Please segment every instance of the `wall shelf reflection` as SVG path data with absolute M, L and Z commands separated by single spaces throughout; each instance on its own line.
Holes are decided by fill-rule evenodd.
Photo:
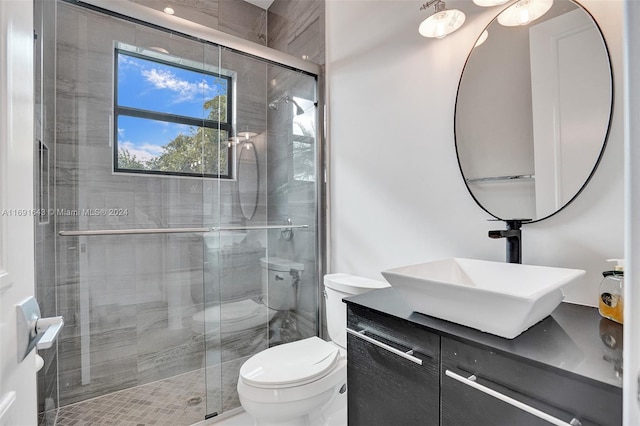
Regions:
M 535 181 L 535 174 L 525 174 L 523 175 L 516 175 L 496 176 L 476 178 L 466 179 L 465 180 L 467 184 L 477 184 L 498 182 L 517 181 Z

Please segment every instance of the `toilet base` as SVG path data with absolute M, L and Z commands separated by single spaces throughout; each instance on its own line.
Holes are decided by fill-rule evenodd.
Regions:
M 328 405 L 322 408 L 305 415 L 289 419 L 285 421 L 281 420 L 265 419 L 256 419 L 252 417 L 254 426 L 347 426 L 347 395 L 345 391 L 342 395 L 338 393 Z

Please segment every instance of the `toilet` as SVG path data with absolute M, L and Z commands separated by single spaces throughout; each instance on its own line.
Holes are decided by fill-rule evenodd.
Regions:
M 295 308 L 297 286 L 304 269 L 304 264 L 279 257 L 264 257 L 264 248 L 246 247 L 236 243 L 220 247 L 217 238 L 204 238 L 208 265 L 212 265 L 205 280 L 208 285 L 196 284 L 191 287 L 192 299 L 199 304 L 209 300 L 208 306 L 192 315 L 191 324 L 194 336 L 204 335 L 207 345 L 205 365 L 214 365 L 224 360 L 241 358 L 256 353 L 268 344 L 270 332 L 266 325 L 277 320 L 279 312 Z M 215 268 L 222 264 L 224 275 L 219 275 Z
M 389 287 L 388 283 L 361 277 L 341 273 L 326 275 L 324 279 L 328 331 L 331 341 L 327 342 L 317 337 L 313 337 L 269 348 L 249 358 L 241 367 L 237 388 L 241 404 L 245 411 L 253 417 L 256 425 L 325 426 L 346 424 L 346 305 L 342 302 L 342 298 L 382 288 Z

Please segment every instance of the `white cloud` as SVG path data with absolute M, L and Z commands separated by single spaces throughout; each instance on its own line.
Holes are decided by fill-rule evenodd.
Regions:
M 142 70 L 141 73 L 149 83 L 151 83 L 155 88 L 162 89 L 167 89 L 178 95 L 174 98 L 174 102 L 178 103 L 188 101 L 193 101 L 198 96 L 201 100 L 203 96 L 211 96 L 214 92 L 212 87 L 204 80 L 197 82 L 191 82 L 178 78 L 175 74 L 168 70 L 152 68 Z
M 123 128 L 118 128 L 117 131 L 119 137 L 124 137 L 125 129 Z
M 130 68 L 131 67 L 140 68 L 141 64 L 127 56 L 120 54 L 122 55 L 118 55 L 118 62 L 119 68 L 124 69 Z
M 147 143 L 144 143 L 140 145 L 137 145 L 130 141 L 119 141 L 118 144 L 119 149 L 123 149 L 129 152 L 130 156 L 135 156 L 138 160 L 143 161 L 147 161 L 158 156 L 162 153 L 162 147 L 160 146 Z

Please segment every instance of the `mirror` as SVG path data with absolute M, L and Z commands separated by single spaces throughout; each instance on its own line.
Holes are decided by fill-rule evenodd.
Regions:
M 259 173 L 258 160 L 255 145 L 251 142 L 243 142 L 240 146 L 240 152 L 238 158 L 237 176 L 238 182 L 238 189 L 241 213 L 246 220 L 251 220 L 255 214 L 258 202 L 259 186 Z
M 612 110 L 613 92 L 612 72 L 607 47 L 597 24 L 586 10 L 572 0 L 555 0 L 550 10 L 542 17 L 524 26 L 503 26 L 495 19 L 487 26 L 488 38 L 474 47 L 466 62 L 458 88 L 455 115 L 455 140 L 459 165 L 469 191 L 480 207 L 498 219 L 523 219 L 542 220 L 560 211 L 580 193 L 593 174 L 601 158 L 609 131 Z

